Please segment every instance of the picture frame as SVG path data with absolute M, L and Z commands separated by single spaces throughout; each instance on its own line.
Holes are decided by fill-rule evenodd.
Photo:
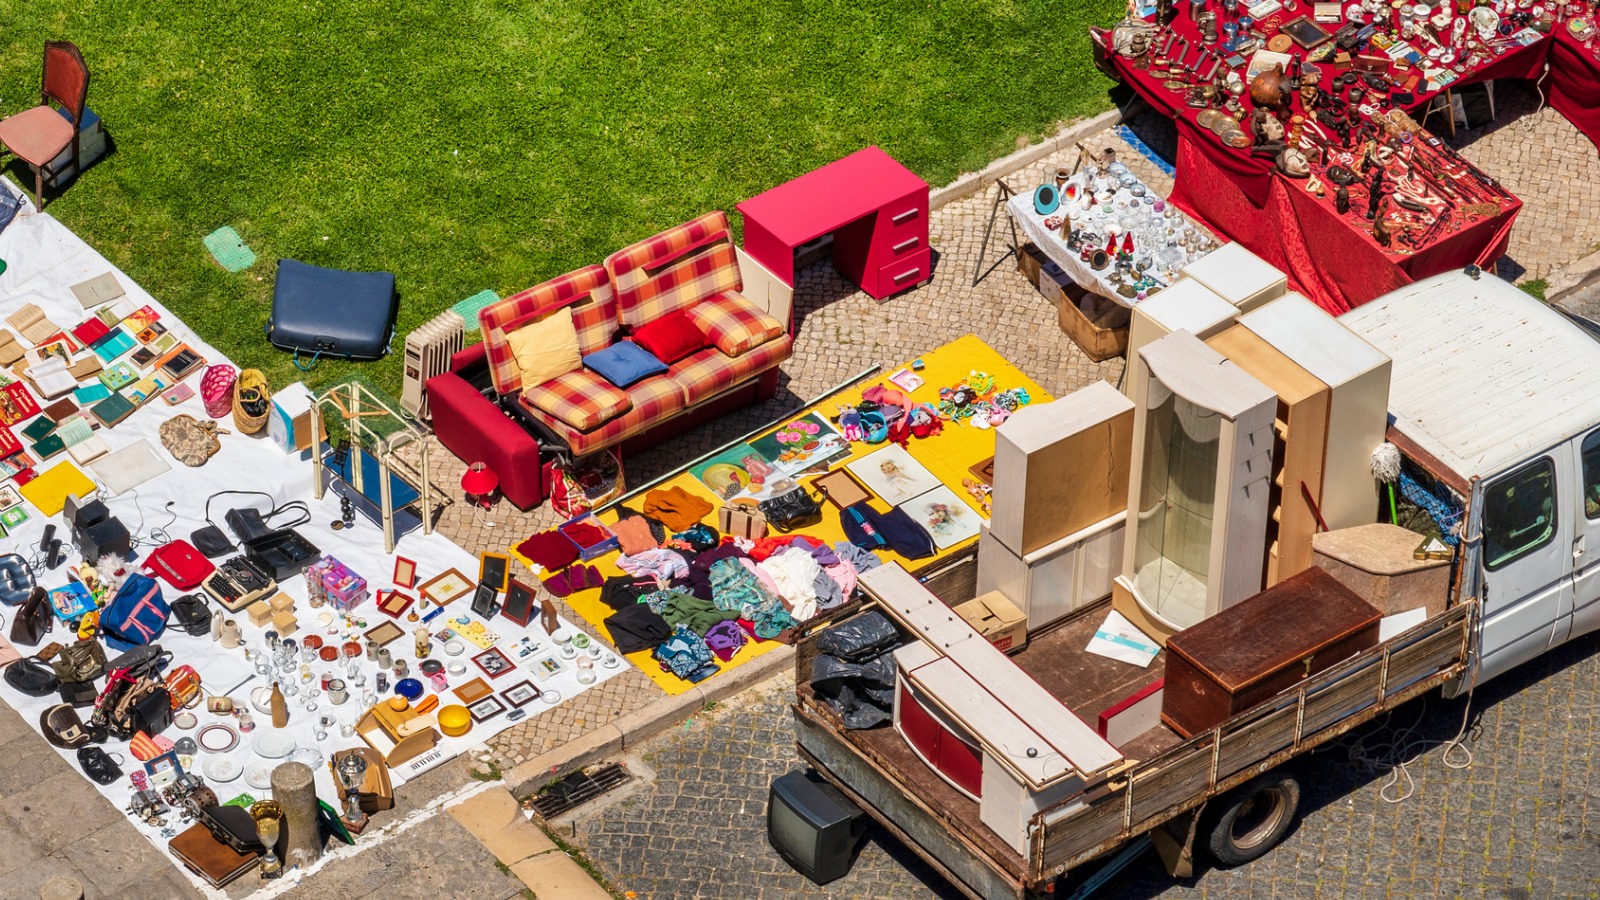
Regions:
M 364 633 L 364 637 L 378 646 L 382 647 L 404 636 L 406 631 L 393 622 L 383 622 Z
M 438 606 L 444 606 L 473 592 L 474 584 L 468 576 L 457 569 L 451 568 L 420 585 L 418 591 L 430 602 Z
M 414 602 L 415 598 L 406 593 L 399 591 L 379 591 L 376 600 L 376 606 L 379 611 L 393 618 L 398 619 L 405 614 Z
M 537 679 L 544 681 L 566 669 L 566 665 L 560 657 L 553 654 L 547 654 L 529 662 L 528 667 Z
M 885 447 L 846 464 L 846 468 L 860 483 L 888 505 L 895 506 L 941 485 L 939 479 L 905 449 L 891 443 Z
M 509 556 L 505 554 L 487 553 L 480 554 L 480 573 L 478 581 L 479 585 L 491 585 L 497 593 L 505 591 L 510 574 L 511 560 Z
M 1311 50 L 1332 39 L 1333 35 L 1316 23 L 1311 16 L 1302 16 L 1279 24 L 1279 32 L 1287 36 L 1303 49 Z
M 535 589 L 515 578 L 511 578 L 499 614 L 524 627 L 529 625 L 538 607 Z
M 395 585 L 409 590 L 415 587 L 417 570 L 415 561 L 404 557 L 396 556 L 392 580 Z
M 841 510 L 857 502 L 869 499 L 873 496 L 849 470 L 841 468 L 815 478 L 812 483 L 830 503 Z
M 471 610 L 478 615 L 487 620 L 493 618 L 497 611 L 498 606 L 496 602 L 499 594 L 492 585 L 480 583 L 476 588 L 471 605 Z
M 494 693 L 489 684 L 482 678 L 476 678 L 453 689 L 452 692 L 462 703 L 470 705 Z
M 514 708 L 520 708 L 537 699 L 542 695 L 542 691 L 530 681 L 524 680 L 507 688 L 501 692 L 499 696 Z
M 498 697 L 490 696 L 468 706 L 468 710 L 474 722 L 480 723 L 493 718 L 506 712 L 507 707 Z
M 496 679 L 516 670 L 516 665 L 506 654 L 497 647 L 492 647 L 471 658 L 473 663 L 491 679 Z

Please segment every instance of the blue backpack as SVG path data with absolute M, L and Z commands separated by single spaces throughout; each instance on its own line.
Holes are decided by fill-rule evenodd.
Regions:
M 150 576 L 135 573 L 126 580 L 102 612 L 99 621 L 100 631 L 108 646 L 118 650 L 128 650 L 134 647 L 153 643 L 165 629 L 170 611 L 159 584 Z

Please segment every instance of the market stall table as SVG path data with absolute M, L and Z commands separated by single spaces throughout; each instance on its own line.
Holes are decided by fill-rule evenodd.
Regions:
M 1418 111 L 1445 90 L 1475 80 L 1534 76 L 1543 70 L 1545 51 L 1535 32 L 1488 48 L 1470 70 L 1462 60 L 1463 76 L 1441 67 L 1426 81 L 1422 65 L 1390 66 L 1390 56 L 1371 56 L 1374 74 L 1392 72 L 1409 83 L 1411 71 L 1419 75 L 1410 92 L 1383 90 L 1332 61 L 1316 62 L 1320 95 L 1318 117 L 1309 116 L 1299 92 L 1288 98 L 1288 110 L 1305 120 L 1287 127 L 1303 129 L 1309 143 L 1333 145 L 1326 161 L 1318 148 L 1306 154 L 1311 178 L 1289 177 L 1272 162 L 1250 154 L 1248 92 L 1237 99 L 1246 116 L 1243 124 L 1210 108 L 1219 105 L 1196 94 L 1196 77 L 1236 69 L 1247 84 L 1246 60 L 1205 42 L 1186 4 L 1166 29 L 1156 33 L 1152 50 L 1140 56 L 1111 55 L 1110 62 L 1118 75 L 1157 110 L 1176 120 L 1178 133 L 1177 174 L 1171 200 L 1218 233 L 1229 236 L 1288 273 L 1297 289 L 1336 314 L 1419 278 L 1471 263 L 1485 265 L 1502 255 L 1521 202 L 1423 131 L 1414 133 L 1403 153 L 1384 160 L 1388 184 L 1377 216 L 1393 227 L 1387 246 L 1377 238 L 1367 216 L 1368 182 L 1356 139 L 1348 151 L 1334 132 L 1328 113 L 1346 105 L 1354 110 L 1352 126 L 1356 134 L 1395 99 L 1404 107 Z M 1355 173 L 1346 213 L 1336 209 L 1338 185 L 1327 174 L 1334 163 Z M 1391 196 L 1397 183 L 1411 189 L 1424 180 L 1422 213 L 1402 209 Z M 1282 25 L 1305 15 L 1280 9 L 1253 23 L 1259 31 L 1274 37 Z M 1308 53 L 1289 41 L 1285 58 L 1304 59 Z M 1449 203 L 1449 216 L 1439 216 L 1436 198 Z M 1171 70 L 1152 58 L 1169 51 Z M 1316 44 L 1318 57 L 1334 46 L 1326 41 Z M 1396 44 L 1392 56 L 1406 55 Z
M 889 551 L 877 552 L 882 561 L 899 561 L 911 571 L 926 576 L 975 553 L 979 521 L 986 520 L 966 483 L 977 480 L 972 468 L 994 456 L 995 438 L 992 429 L 946 420 L 939 435 L 910 440 L 904 452 L 914 463 L 902 465 L 908 491 L 919 491 L 915 498 L 885 497 L 883 490 L 874 490 L 873 505 L 882 512 L 892 505 L 912 502 L 937 489 L 953 526 L 948 538 L 936 535 L 941 548 L 933 556 L 911 560 Z M 604 523 L 616 524 L 618 505 L 638 510 L 650 491 L 680 488 L 715 508 L 724 500 L 708 483 L 725 489 L 739 479 L 748 482 L 747 460 L 752 450 L 775 459 L 793 451 L 776 452 L 780 432 L 802 432 L 788 425 L 807 420 L 821 429 L 845 406 L 861 403 L 863 391 L 879 384 L 893 387 L 887 376 L 899 371 L 870 373 L 756 433 L 721 449 L 617 500 L 597 517 Z M 922 383 L 906 393 L 912 402 L 938 404 L 941 390 L 963 382 L 974 373 L 992 379 L 993 392 L 1021 388 L 1033 404 L 1053 399 L 1039 385 L 977 337 L 969 335 L 922 355 L 925 368 L 913 373 Z M 790 468 L 798 472 L 825 462 L 830 473 L 849 467 L 874 454 L 898 452 L 893 443 L 847 442 L 841 451 L 789 460 Z M 565 601 L 592 626 L 604 630 L 603 621 L 615 611 L 599 600 L 599 591 L 590 589 L 572 593 Z M 681 694 L 693 685 L 660 668 L 647 650 L 630 654 L 628 658 L 670 695 Z M 813 536 L 829 544 L 846 540 L 838 508 L 824 500 L 822 521 L 792 534 Z M 750 641 L 719 668 L 726 670 L 775 649 L 777 641 Z M 591 560 L 605 578 L 621 574 L 616 550 Z M 811 485 L 820 472 L 793 476 L 799 483 Z M 870 491 L 875 485 L 855 469 Z M 837 445 L 823 443 L 814 455 Z M 704 519 L 715 526 L 715 513 Z M 926 483 L 910 483 L 917 478 L 931 479 Z
M 1169 286 L 1183 267 L 1214 247 L 1213 239 L 1194 228 L 1178 211 L 1140 181 L 1124 164 L 1113 162 L 1103 168 L 1094 165 L 1073 175 L 1060 185 L 1060 205 L 1046 214 L 1038 211 L 1032 189 L 1016 193 L 1007 200 L 1006 209 L 1028 237 L 1062 271 L 1083 289 L 1131 308 L 1149 289 Z

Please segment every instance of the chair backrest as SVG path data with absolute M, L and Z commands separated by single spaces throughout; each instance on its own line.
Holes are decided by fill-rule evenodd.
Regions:
M 733 241 L 724 213 L 718 209 L 616 252 L 605 260 L 616 295 L 621 323 L 634 328 L 672 312 L 687 309 L 707 299 L 743 288 Z
M 42 77 L 41 102 L 53 100 L 61 105 L 70 115 L 75 126 L 81 122 L 89 80 L 89 73 L 81 52 L 73 43 L 65 41 L 46 41 L 45 46 Z
M 564 307 L 571 307 L 581 354 L 588 354 L 605 348 L 614 341 L 618 326 L 613 292 L 605 268 L 591 265 L 527 289 L 479 311 L 480 328 L 494 386 L 499 394 L 516 394 L 523 389 L 521 374 L 508 342 L 508 336 L 524 325 L 542 318 Z

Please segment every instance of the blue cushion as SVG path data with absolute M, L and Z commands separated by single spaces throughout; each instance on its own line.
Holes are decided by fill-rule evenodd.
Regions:
M 602 350 L 582 357 L 584 365 L 617 387 L 625 388 L 649 376 L 668 372 L 668 366 L 632 341 L 622 340 Z

